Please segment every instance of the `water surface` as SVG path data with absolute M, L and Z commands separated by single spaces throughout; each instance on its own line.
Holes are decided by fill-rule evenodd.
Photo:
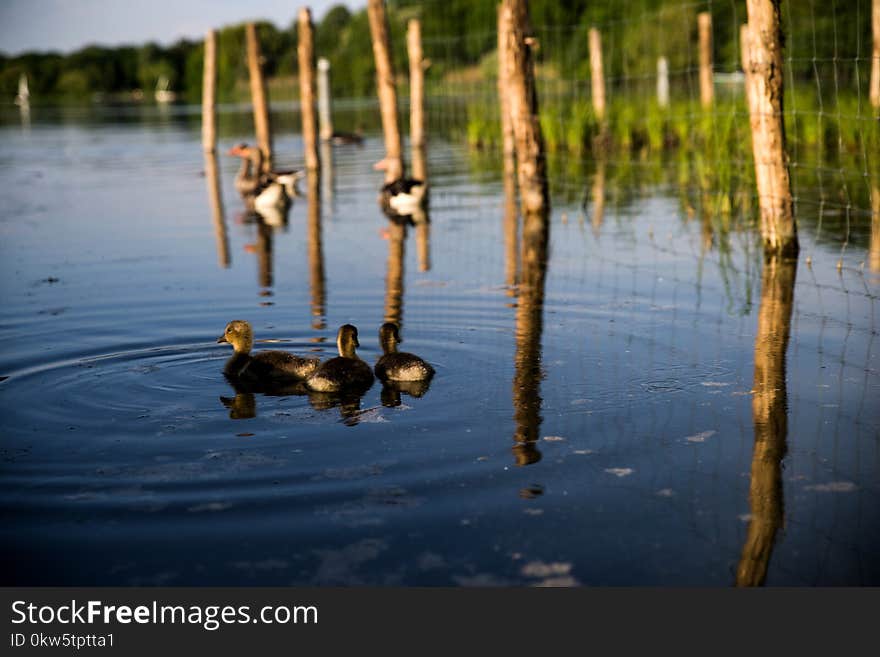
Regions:
M 880 583 L 880 366 L 877 339 L 879 274 L 866 264 L 870 217 L 853 216 L 845 234 L 816 230 L 815 204 L 802 203 L 800 262 L 764 263 L 752 230 L 719 231 L 682 204 L 680 190 L 664 182 L 627 189 L 613 186 L 615 162 L 556 177 L 548 245 L 525 244 L 544 258 L 520 261 L 516 221 L 497 160 L 436 135 L 429 146 L 430 223 L 404 229 L 388 222 L 376 204 L 381 138 L 373 134 L 362 147 L 334 147 L 332 173 L 294 202 L 285 227 L 250 223 L 232 184 L 237 161 L 218 156 L 222 221 L 212 211 L 210 166 L 202 157 L 197 122 L 187 109 L 168 114 L 49 116 L 23 127 L 9 120 L 0 127 L 0 282 L 4 311 L 0 324 L 0 390 L 4 584 L 633 585 L 875 585 Z M 377 327 L 389 318 L 402 324 L 403 349 L 421 354 L 438 370 L 428 390 L 387 391 L 377 382 L 362 398 L 340 405 L 298 394 L 236 392 L 221 374 L 229 347 L 215 343 L 227 320 L 249 319 L 261 346 L 334 356 L 336 327 L 347 322 L 360 327 L 361 356 L 372 363 L 380 354 Z M 295 164 L 303 148 L 287 115 L 275 140 L 281 164 Z M 246 136 L 247 114 L 220 124 L 222 150 Z

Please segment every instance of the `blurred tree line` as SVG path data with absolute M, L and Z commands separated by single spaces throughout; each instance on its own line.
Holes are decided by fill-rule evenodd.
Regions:
M 594 24 L 602 30 L 606 73 L 612 88 L 648 81 L 655 73 L 657 56 L 667 56 L 672 74 L 696 67 L 696 13 L 707 9 L 712 12 L 716 71 L 736 71 L 739 66 L 739 25 L 746 20 L 745 0 L 694 2 L 679 0 L 530 0 L 532 21 L 540 40 L 539 63 L 562 78 L 586 80 L 588 76 L 586 27 Z M 111 48 L 90 45 L 71 54 L 30 53 L 14 56 L 0 55 L 0 91 L 10 102 L 17 91 L 19 76 L 26 73 L 33 99 L 84 101 L 102 97 L 131 98 L 133 90 L 141 90 L 148 100 L 162 75 L 186 101 L 200 100 L 203 51 L 202 41 L 182 40 L 166 48 L 155 43 Z M 816 0 L 790 0 L 783 3 L 783 25 L 786 35 L 786 56 L 791 58 L 791 76 L 833 93 L 867 84 L 871 50 L 870 0 L 849 0 L 829 3 Z M 432 62 L 428 80 L 437 80 L 455 70 L 477 66 L 483 77 L 493 77 L 497 0 L 387 0 L 396 70 L 406 73 L 405 28 L 408 18 L 421 18 L 425 53 Z M 316 53 L 330 59 L 332 92 L 338 97 L 368 96 L 374 94 L 374 68 L 366 9 L 353 12 L 341 5 L 331 8 L 316 25 Z M 243 24 L 221 28 L 218 33 L 218 94 L 226 102 L 246 95 L 247 72 Z M 283 30 L 266 21 L 257 23 L 268 77 L 293 76 L 296 66 L 296 20 Z

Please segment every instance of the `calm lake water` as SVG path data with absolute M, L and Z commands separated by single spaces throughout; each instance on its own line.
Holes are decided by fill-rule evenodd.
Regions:
M 818 220 L 814 203 L 802 205 L 800 261 L 765 265 L 753 232 L 713 233 L 668 184 L 614 187 L 614 161 L 555 180 L 547 265 L 520 263 L 499 161 L 438 137 L 430 143 L 431 220 L 404 231 L 387 220 L 375 202 L 382 175 L 371 168 L 384 152 L 377 134 L 360 147 L 333 147 L 333 177 L 324 176 L 320 203 L 304 181 L 284 227 L 249 223 L 232 184 L 238 162 L 222 154 L 251 130 L 247 113 L 223 118 L 218 163 L 224 222 L 214 219 L 195 113 L 186 108 L 35 114 L 27 127 L 8 113 L 0 127 L 0 222 L 2 476 L 0 490 L 3 584 L 324 585 L 880 585 L 880 275 L 866 264 L 870 216 Z M 221 373 L 230 348 L 214 343 L 231 318 L 251 321 L 260 347 L 331 357 L 339 324 L 359 327 L 362 357 L 372 363 L 380 354 L 377 329 L 387 318 L 401 322 L 404 349 L 425 357 L 438 371 L 427 390 L 387 391 L 377 382 L 360 400 L 343 404 L 296 394 L 237 394 Z M 279 115 L 275 147 L 281 164 L 295 164 L 302 151 L 293 113 Z M 532 285 L 515 287 L 517 269 Z

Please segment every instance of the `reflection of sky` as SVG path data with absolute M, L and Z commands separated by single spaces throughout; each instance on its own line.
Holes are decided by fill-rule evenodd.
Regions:
M 331 7 L 340 4 L 353 8 L 366 5 L 365 0 L 314 0 L 298 3 L 287 0 L 260 0 L 254 3 L 237 0 L 126 0 L 1 0 L 0 5 L 0 51 L 10 54 L 36 50 L 69 52 L 90 43 L 105 45 L 138 44 L 150 41 L 168 44 L 182 37 L 199 38 L 209 29 L 252 19 L 265 19 L 285 28 L 293 21 L 300 6 L 309 6 L 317 20 Z

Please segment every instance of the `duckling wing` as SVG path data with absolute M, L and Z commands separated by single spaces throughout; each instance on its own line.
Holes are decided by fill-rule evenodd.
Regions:
M 432 366 L 416 355 L 404 352 L 387 354 L 380 358 L 375 367 L 376 375 L 382 380 L 405 381 L 421 381 L 431 378 L 435 372 Z
M 249 364 L 241 374 L 245 376 L 261 379 L 283 378 L 296 379 L 304 379 L 318 369 L 319 360 L 315 358 L 304 358 L 288 352 L 275 350 L 259 352 L 252 357 Z
M 332 392 L 355 388 L 368 388 L 372 383 L 374 378 L 372 370 L 365 362 L 358 358 L 335 357 L 323 363 L 306 381 L 310 389 L 321 392 Z

